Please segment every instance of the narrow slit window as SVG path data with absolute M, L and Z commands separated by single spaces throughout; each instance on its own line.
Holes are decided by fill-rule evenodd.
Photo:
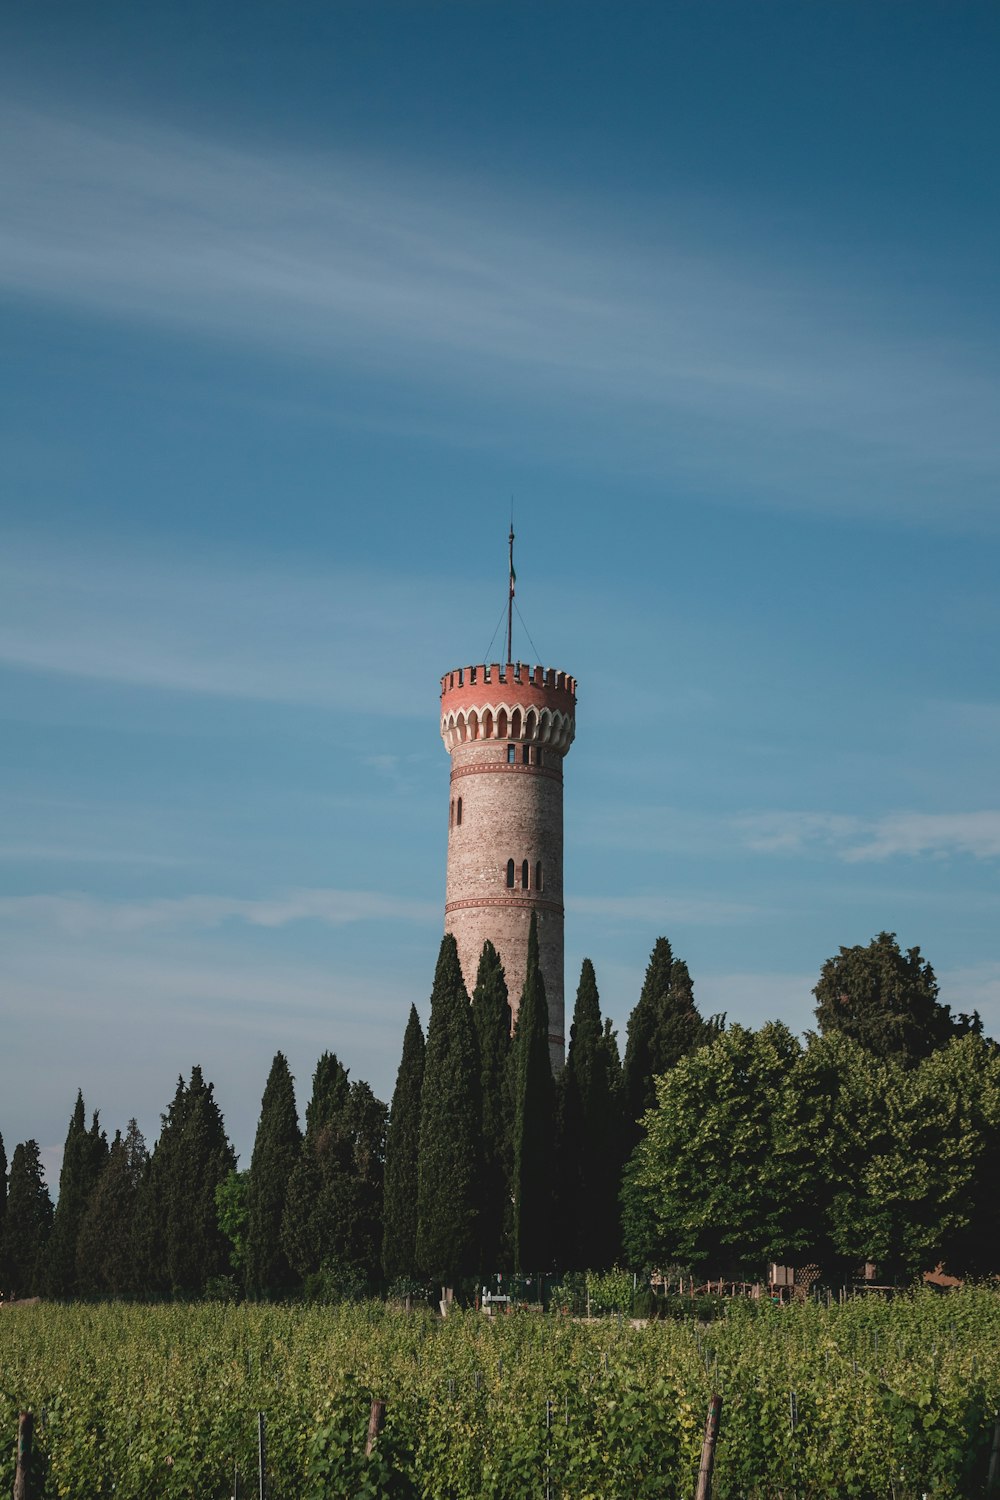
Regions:
M 525 890 L 529 889 L 529 864 L 527 860 L 523 860 L 521 868 L 521 888 Z
M 461 827 L 462 821 L 462 798 L 458 797 L 456 805 L 456 824 Z
M 510 743 L 507 748 L 507 760 L 508 764 L 514 764 L 516 757 L 516 746 Z
M 543 765 L 543 751 L 540 746 L 536 747 L 535 756 L 535 764 L 539 766 Z
M 541 861 L 537 861 L 535 868 L 535 887 L 536 891 L 541 891 L 543 888 L 542 873 L 542 865 Z
M 515 882 L 515 866 L 514 861 L 511 857 L 507 862 L 506 881 L 507 887 L 513 889 Z
M 530 748 L 527 744 L 522 747 L 522 761 L 525 765 L 530 763 Z

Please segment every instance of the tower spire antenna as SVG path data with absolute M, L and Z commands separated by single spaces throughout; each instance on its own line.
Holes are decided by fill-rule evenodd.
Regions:
M 513 659 L 512 654 L 512 618 L 514 603 L 516 576 L 514 567 L 513 554 L 515 535 L 513 525 L 513 501 L 511 507 L 511 516 L 509 536 L 509 579 L 507 649 L 506 662 L 511 663 Z

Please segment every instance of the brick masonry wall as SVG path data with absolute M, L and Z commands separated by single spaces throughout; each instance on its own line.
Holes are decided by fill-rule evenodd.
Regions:
M 550 1049 L 554 1068 L 562 1067 L 564 1056 L 564 999 L 562 753 L 550 745 L 529 745 L 532 763 L 541 751 L 542 764 L 523 764 L 521 742 L 516 747 L 516 763 L 508 764 L 508 741 L 486 740 L 454 746 L 450 790 L 445 930 L 455 935 L 467 987 L 472 990 L 484 941 L 492 940 L 504 964 L 512 1010 L 516 1017 L 526 970 L 528 935 L 532 909 L 537 911 L 541 970 L 545 981 L 550 1021 Z M 514 859 L 515 888 L 507 886 L 507 864 Z M 522 888 L 522 863 L 528 861 L 528 889 Z M 542 865 L 542 889 L 536 889 L 536 867 Z M 457 820 L 457 799 L 462 798 L 462 823 Z

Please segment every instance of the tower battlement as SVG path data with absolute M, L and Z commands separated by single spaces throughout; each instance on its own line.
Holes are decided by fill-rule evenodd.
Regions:
M 466 706 L 465 695 L 471 693 L 470 703 L 487 685 L 496 692 L 498 684 L 502 684 L 508 694 L 515 693 L 519 700 L 526 694 L 534 701 L 534 695 L 542 693 L 548 706 L 571 710 L 575 703 L 576 679 L 564 671 L 517 662 L 504 664 L 498 663 L 473 665 L 455 669 L 441 678 L 442 705 L 446 698 L 456 706 Z M 455 695 L 462 697 L 460 705 Z
M 495 740 L 526 742 L 549 746 L 565 755 L 575 735 L 576 679 L 564 672 L 518 663 L 465 666 L 442 677 L 441 706 L 441 733 L 449 752 L 472 741 Z

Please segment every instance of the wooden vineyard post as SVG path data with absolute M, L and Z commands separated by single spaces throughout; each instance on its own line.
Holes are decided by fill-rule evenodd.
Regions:
M 711 1399 L 705 1428 L 695 1500 L 711 1500 L 712 1478 L 716 1445 L 718 1437 L 722 1405 L 722 1396 L 716 1393 Z
M 998 1412 L 994 1425 L 991 1451 L 989 1463 L 987 1482 L 987 1494 L 991 1495 L 996 1493 L 1000 1476 L 1000 1412 Z
M 13 1495 L 13 1500 L 31 1500 L 30 1473 L 32 1451 L 33 1419 L 32 1413 L 23 1411 L 19 1413 L 16 1467 Z
M 365 1456 L 370 1458 L 376 1442 L 385 1425 L 386 1402 L 377 1399 L 372 1401 L 365 1450 Z
M 258 1500 L 266 1500 L 266 1465 L 267 1461 L 266 1446 L 266 1424 L 264 1412 L 258 1412 L 258 1469 L 259 1483 Z

